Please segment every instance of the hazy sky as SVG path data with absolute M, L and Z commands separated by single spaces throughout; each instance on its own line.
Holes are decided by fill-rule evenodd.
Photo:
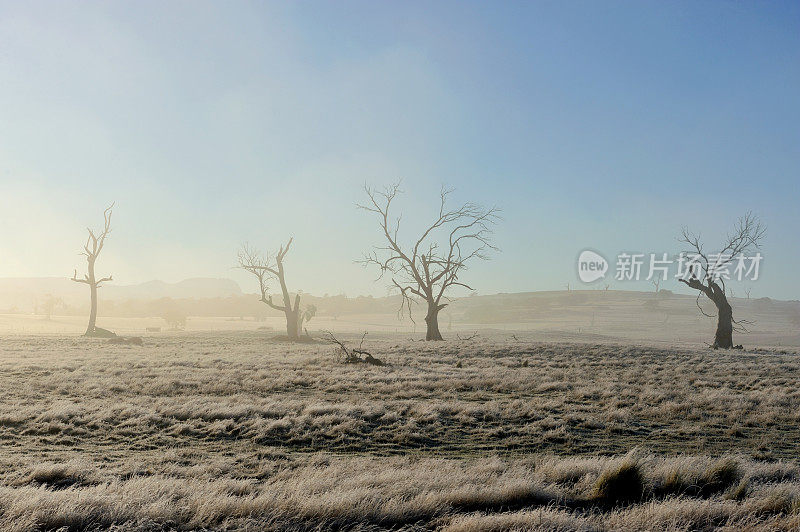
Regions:
M 468 278 L 481 293 L 554 289 L 578 285 L 575 262 L 580 250 L 593 247 L 611 260 L 619 251 L 678 252 L 676 237 L 683 223 L 701 231 L 711 245 L 748 208 L 761 215 L 768 227 L 761 280 L 753 284 L 753 295 L 800 299 L 800 208 L 800 5 L 796 2 L 222 2 L 0 2 L 0 276 L 61 276 L 85 265 L 78 253 L 88 225 L 100 225 L 104 206 L 116 200 L 114 230 L 97 268 L 121 284 L 202 276 L 236 278 L 245 290 L 255 290 L 247 276 L 233 269 L 241 241 L 272 249 L 292 235 L 296 242 L 287 262 L 290 287 L 313 293 L 385 294 L 385 284 L 352 262 L 379 237 L 372 219 L 354 208 L 364 182 L 379 186 L 403 178 L 404 223 L 413 230 L 415 217 L 432 214 L 440 185 L 456 186 L 455 199 L 495 204 L 504 210 L 496 241 L 503 251 L 492 262 L 476 265 Z M 614 283 L 615 288 L 646 288 L 632 283 Z

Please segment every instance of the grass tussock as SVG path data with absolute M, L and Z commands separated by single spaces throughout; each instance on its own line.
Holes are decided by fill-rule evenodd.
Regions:
M 610 463 L 600 474 L 595 482 L 592 494 L 592 499 L 608 504 L 629 503 L 642 500 L 647 490 L 644 476 L 641 470 L 639 462 L 633 454 L 632 453 L 615 463 Z
M 90 462 L 80 459 L 73 459 L 60 463 L 46 462 L 34 464 L 8 476 L 8 483 L 15 486 L 39 486 L 53 490 L 59 490 L 74 487 L 88 486 L 97 483 L 98 479 L 95 467 Z
M 732 457 L 725 457 L 720 459 L 706 461 L 702 464 L 691 464 L 684 461 L 677 461 L 671 465 L 669 469 L 663 472 L 663 479 L 654 486 L 654 492 L 660 496 L 682 496 L 707 497 L 723 492 L 730 498 L 739 499 L 746 493 L 749 487 L 749 479 L 743 478 L 744 474 L 739 459 Z

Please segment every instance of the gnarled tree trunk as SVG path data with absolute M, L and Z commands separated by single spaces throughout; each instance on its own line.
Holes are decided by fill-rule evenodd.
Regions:
M 732 308 L 723 292 L 719 291 L 720 296 L 716 296 L 713 300 L 717 308 L 718 315 L 718 319 L 714 345 L 715 348 L 733 348 L 733 342 L 732 337 L 733 327 Z
M 444 340 L 439 330 L 438 317 L 439 311 L 443 305 L 438 305 L 432 301 L 428 303 L 428 311 L 426 315 L 425 320 L 427 326 L 426 337 L 427 342 L 432 340 L 437 341 Z
M 285 311 L 286 316 L 287 330 L 287 337 L 291 340 L 297 340 L 299 337 L 298 325 L 298 321 L 297 312 L 290 310 Z
M 299 307 L 300 303 L 300 295 L 296 294 L 293 307 L 291 303 L 288 292 L 283 281 L 283 277 L 281 275 L 281 282 L 284 293 L 284 301 L 287 301 L 284 308 L 287 325 L 287 335 L 290 340 L 299 340 L 300 331 L 300 324 L 299 315 L 300 311 Z M 283 271 L 281 267 L 281 273 L 283 276 Z
M 733 326 L 732 308 L 726 297 L 724 289 L 715 281 L 709 279 L 707 286 L 694 277 L 688 280 L 679 280 L 693 288 L 699 290 L 707 296 L 716 306 L 718 315 L 717 326 L 713 348 L 733 348 L 733 342 L 732 338 Z

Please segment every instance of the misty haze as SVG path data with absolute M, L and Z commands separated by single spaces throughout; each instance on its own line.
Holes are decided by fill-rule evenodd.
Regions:
M 361 2 L 0 2 L 0 531 L 308 530 L 587 531 L 800 530 L 800 317 L 798 176 L 800 172 L 800 7 L 797 3 Z

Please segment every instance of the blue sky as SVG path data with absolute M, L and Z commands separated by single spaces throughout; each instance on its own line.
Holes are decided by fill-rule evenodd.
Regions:
M 597 249 L 612 261 L 619 251 L 676 252 L 682 224 L 700 231 L 711 247 L 746 210 L 760 214 L 768 228 L 761 279 L 752 285 L 752 295 L 800 299 L 798 232 L 800 223 L 800 4 L 719 2 L 295 2 L 291 3 L 203 2 L 0 2 L 0 276 L 60 276 L 83 264 L 77 254 L 87 225 L 99 225 L 103 206 L 116 200 L 114 233 L 98 266 L 124 285 L 156 278 L 171 281 L 198 276 L 233 277 L 249 290 L 249 279 L 233 267 L 241 241 L 272 249 L 292 235 L 296 241 L 289 259 L 290 284 L 311 293 L 385 294 L 385 284 L 352 262 L 380 237 L 368 215 L 355 209 L 364 182 L 379 186 L 403 178 L 403 208 L 409 236 L 435 208 L 435 195 L 442 183 L 456 188 L 455 201 L 477 200 L 504 210 L 496 240 L 503 253 L 473 268 L 468 278 L 480 293 L 560 289 L 568 282 L 578 287 L 575 260 L 583 248 Z M 647 288 L 646 283 L 613 283 L 614 288 Z

